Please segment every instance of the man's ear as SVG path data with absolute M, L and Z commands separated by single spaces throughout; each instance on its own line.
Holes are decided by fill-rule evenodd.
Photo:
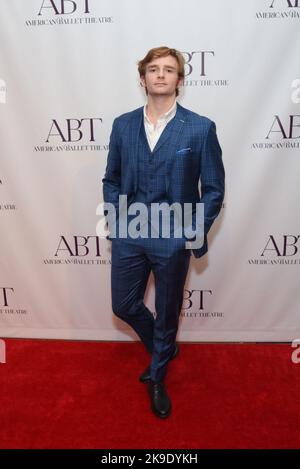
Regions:
M 177 87 L 181 87 L 183 85 L 184 79 L 183 78 L 179 78 L 179 79 L 177 83 Z
M 143 76 L 140 77 L 140 82 L 141 86 L 145 88 L 145 77 Z

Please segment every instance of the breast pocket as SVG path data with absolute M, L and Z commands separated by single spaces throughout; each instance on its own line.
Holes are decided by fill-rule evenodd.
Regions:
M 176 150 L 176 155 L 179 156 L 186 156 L 191 154 L 192 152 L 192 148 L 188 147 L 187 148 L 183 148 Z

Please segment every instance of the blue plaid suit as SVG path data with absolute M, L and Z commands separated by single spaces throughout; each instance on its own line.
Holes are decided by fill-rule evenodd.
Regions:
M 103 180 L 104 203 L 110 202 L 114 205 L 118 214 L 120 209 L 118 199 L 121 194 L 126 195 L 130 206 L 131 202 L 141 201 L 148 205 L 152 202 L 166 201 L 170 204 L 177 202 L 178 204 L 204 202 L 204 243 L 201 248 L 192 250 L 195 257 L 200 258 L 207 250 L 207 234 L 214 220 L 220 211 L 224 195 L 224 170 L 221 150 L 216 134 L 215 122 L 186 109 L 177 103 L 176 116 L 167 124 L 152 153 L 148 146 L 143 127 L 143 107 L 122 115 L 114 120 L 111 134 L 106 171 Z M 174 351 L 179 317 L 183 299 L 183 289 L 188 270 L 191 251 L 184 249 L 185 239 L 164 239 L 160 238 L 150 239 L 112 239 L 112 306 L 114 313 L 133 327 L 152 356 L 151 369 L 151 378 L 155 381 L 162 380 L 167 372 L 167 364 Z M 149 275 L 152 270 L 155 278 L 155 296 L 156 318 L 144 304 L 143 299 Z M 199 178 L 201 182 L 201 197 L 198 190 Z M 158 164 L 150 175 L 151 165 Z

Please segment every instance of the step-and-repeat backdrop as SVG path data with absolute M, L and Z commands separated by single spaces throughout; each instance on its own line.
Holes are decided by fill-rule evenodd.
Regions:
M 193 256 L 186 284 L 178 339 L 188 341 L 286 341 L 300 337 L 299 279 L 300 121 L 300 1 L 296 0 L 186 0 L 161 1 L 119 0 L 0 0 L 0 336 L 106 340 L 137 340 L 136 335 L 111 312 L 110 271 L 110 242 L 97 235 L 97 225 L 101 223 L 102 181 L 106 164 L 110 131 L 114 117 L 143 105 L 145 101 L 137 70 L 137 63 L 150 48 L 165 45 L 176 48 L 183 53 L 186 61 L 185 83 L 178 100 L 184 106 L 215 121 L 226 170 L 226 195 L 222 210 L 209 235 L 209 253 L 198 261 Z M 154 312 L 154 285 L 151 277 L 144 300 Z

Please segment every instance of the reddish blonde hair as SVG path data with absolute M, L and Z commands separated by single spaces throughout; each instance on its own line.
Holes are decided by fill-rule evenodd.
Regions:
M 175 49 L 164 46 L 160 46 L 162 47 L 153 48 L 149 50 L 145 57 L 138 62 L 138 70 L 140 77 L 144 77 L 146 73 L 146 66 L 155 59 L 162 57 L 165 57 L 170 55 L 176 59 L 178 66 L 178 78 L 183 79 L 185 75 L 184 70 L 184 65 L 185 63 L 183 55 Z M 179 93 L 179 88 L 176 88 L 176 97 Z

